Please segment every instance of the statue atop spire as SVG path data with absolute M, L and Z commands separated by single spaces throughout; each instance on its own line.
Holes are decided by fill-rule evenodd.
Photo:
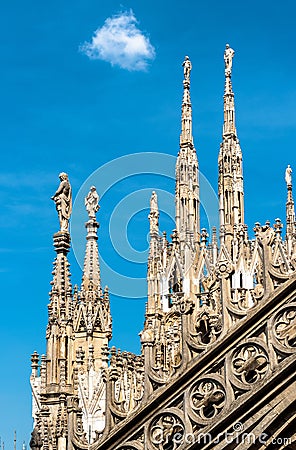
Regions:
M 85 206 L 90 220 L 96 220 L 96 214 L 99 210 L 100 209 L 99 202 L 99 196 L 96 190 L 96 186 L 91 186 L 90 190 L 86 197 L 85 198 Z
M 85 226 L 87 230 L 87 241 L 84 264 L 83 279 L 81 290 L 85 292 L 95 290 L 99 290 L 101 293 L 100 276 L 100 271 L 98 249 L 97 241 L 98 241 L 97 229 L 99 228 L 99 224 L 96 220 L 96 214 L 100 208 L 99 203 L 99 197 L 95 186 L 91 186 L 90 190 L 85 199 L 85 206 L 88 213 L 89 219 Z
M 227 76 L 231 76 L 232 66 L 232 60 L 235 52 L 234 51 L 232 48 L 230 48 L 229 44 L 226 44 L 225 52 L 224 52 L 225 70 L 225 75 Z
M 176 167 L 176 228 L 180 238 L 180 242 L 184 245 L 185 241 L 190 242 L 190 245 L 195 246 L 194 242 L 199 242 L 199 192 L 198 169 L 198 162 L 195 148 L 194 148 L 192 128 L 192 108 L 190 96 L 190 77 L 192 66 L 188 56 L 185 56 L 182 66 L 184 71 L 183 90 L 181 124 L 180 147 L 177 160 Z
M 192 65 L 190 61 L 188 56 L 185 56 L 184 62 L 182 64 L 184 71 L 184 76 L 183 85 L 184 91 L 183 91 L 182 114 L 182 130 L 180 138 L 180 144 L 186 144 L 191 143 L 193 146 L 192 127 L 192 112 L 190 96 L 190 74 L 192 69 Z
M 188 56 L 185 56 L 185 59 L 182 65 L 184 69 L 184 81 L 190 82 L 190 75 L 192 68 L 192 66 L 191 61 L 190 61 Z
M 157 195 L 155 191 L 153 191 L 150 200 L 150 213 L 148 217 L 150 222 L 150 234 L 157 233 L 158 235 L 158 225 L 159 213 L 158 206 Z
M 220 218 L 220 241 L 225 243 L 229 251 L 233 248 L 233 237 L 238 229 L 243 229 L 244 223 L 244 198 L 243 181 L 242 152 L 240 146 L 235 124 L 235 113 L 234 94 L 231 79 L 233 58 L 235 51 L 227 44 L 224 52 L 225 74 L 224 107 L 224 119 L 222 137 L 222 143 L 220 147 L 219 158 L 219 184 Z
M 287 187 L 292 186 L 292 168 L 288 165 L 285 172 L 285 179 L 287 186 Z
M 63 172 L 59 174 L 60 184 L 55 194 L 50 198 L 55 202 L 56 206 L 56 210 L 57 210 L 60 223 L 60 232 L 69 232 L 69 221 L 72 211 L 72 191 L 71 186 L 69 182 L 68 175 Z

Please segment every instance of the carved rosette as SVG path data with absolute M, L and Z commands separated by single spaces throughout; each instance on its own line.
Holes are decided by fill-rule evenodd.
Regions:
M 255 384 L 263 379 L 267 375 L 270 370 L 270 363 L 267 349 L 265 348 L 265 344 L 258 339 L 254 339 L 246 342 L 234 350 L 228 358 L 228 363 L 230 372 L 229 377 L 235 385 L 244 389 L 250 389 Z
M 186 396 L 187 402 L 187 411 L 191 418 L 197 423 L 206 425 L 214 418 L 219 415 L 226 405 L 227 401 L 226 390 L 222 377 L 216 374 L 210 374 L 200 379 L 191 387 Z
M 186 433 L 192 431 L 187 429 L 184 420 L 180 416 L 179 411 L 175 408 L 171 408 L 171 410 L 164 411 L 163 413 L 156 416 L 151 422 L 148 428 L 148 440 L 150 444 L 151 448 L 159 450 L 175 450 L 183 448 Z
M 219 263 L 218 263 L 215 270 L 216 274 L 218 278 L 228 278 L 228 277 L 233 270 L 233 268 L 232 264 L 228 261 L 223 261 Z
M 272 342 L 277 349 L 281 352 L 290 354 L 296 352 L 296 303 L 290 303 L 284 307 L 278 312 L 273 317 L 270 322 L 271 338 Z

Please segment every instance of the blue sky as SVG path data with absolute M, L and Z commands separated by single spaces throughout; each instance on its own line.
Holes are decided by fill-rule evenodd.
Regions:
M 178 1 L 132 0 L 128 2 L 79 0 L 42 2 L 14 0 L 0 2 L 1 65 L 0 78 L 0 135 L 1 157 L 0 186 L 1 215 L 0 252 L 1 256 L 0 375 L 0 436 L 7 450 L 13 449 L 13 429 L 17 430 L 18 450 L 24 440 L 28 442 L 32 424 L 29 381 L 30 355 L 35 349 L 40 353 L 45 352 L 45 329 L 53 258 L 52 235 L 58 228 L 56 213 L 50 198 L 57 188 L 59 172 L 66 171 L 69 175 L 75 197 L 79 190 L 88 189 L 88 177 L 98 169 L 97 189 L 100 194 L 100 180 L 107 181 L 99 167 L 122 156 L 145 151 L 176 156 L 178 151 L 182 89 L 182 62 L 185 55 L 189 55 L 193 65 L 191 90 L 194 118 L 194 135 L 201 171 L 215 190 L 217 182 L 217 156 L 220 144 L 223 115 L 222 101 L 224 82 L 223 51 L 227 41 L 235 50 L 233 86 L 236 97 L 237 128 L 243 152 L 246 207 L 246 221 L 251 231 L 255 221 L 265 222 L 285 215 L 285 195 L 284 170 L 288 163 L 295 168 L 296 119 L 295 2 L 248 1 Z M 153 175 L 146 175 L 145 167 L 149 158 L 146 154 L 140 168 L 111 186 L 102 199 L 99 216 L 101 255 L 115 271 L 136 278 L 145 277 L 144 253 L 147 248 L 147 204 L 153 186 L 163 194 L 161 229 L 172 229 L 172 198 L 167 193 L 174 193 L 173 171 L 164 177 L 162 165 L 155 160 Z M 114 331 L 113 343 L 118 347 L 137 352 L 139 348 L 138 334 L 143 324 L 144 300 L 112 296 Z M 128 56 L 110 45 L 110 19 L 123 13 L 120 32 L 126 27 L 135 38 L 128 45 Z M 122 257 L 112 248 L 109 229 L 110 216 L 116 210 L 111 237 L 119 245 L 127 234 L 135 257 Z M 117 205 L 135 191 L 141 194 L 129 203 L 130 217 L 122 217 Z M 75 214 L 73 232 L 80 234 L 83 245 L 85 214 Z M 70 256 L 73 285 L 81 282 L 81 270 L 72 252 Z M 105 276 L 112 292 L 112 271 Z M 132 281 L 129 296 L 135 297 Z M 134 161 L 127 159 L 127 168 Z

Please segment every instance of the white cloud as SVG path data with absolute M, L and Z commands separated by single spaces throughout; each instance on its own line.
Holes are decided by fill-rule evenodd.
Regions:
M 138 27 L 138 23 L 133 11 L 129 11 L 107 18 L 103 26 L 95 31 L 94 35 L 91 42 L 87 42 L 79 49 L 86 54 L 91 59 L 100 59 L 130 71 L 139 71 L 146 70 L 149 61 L 155 58 L 155 50 L 148 38 Z

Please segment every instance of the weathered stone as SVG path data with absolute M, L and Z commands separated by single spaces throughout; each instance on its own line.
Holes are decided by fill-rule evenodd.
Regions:
M 219 173 L 218 188 L 220 216 L 219 245 L 215 228 L 210 243 L 207 229 L 200 230 L 200 209 L 198 160 L 193 143 L 190 91 L 191 61 L 185 56 L 180 146 L 176 167 L 176 226 L 169 244 L 165 234 L 159 235 L 157 194 L 153 191 L 150 203 L 150 247 L 148 263 L 148 297 L 144 327 L 141 336 L 142 351 L 140 356 L 108 346 L 113 332 L 108 289 L 102 290 L 98 254 L 96 213 L 99 209 L 97 191 L 93 186 L 84 202 L 88 213 L 86 251 L 81 288 L 72 290 L 67 254 L 70 248 L 68 225 L 71 202 L 71 190 L 68 180 L 61 173 L 61 184 L 54 197 L 59 215 L 61 230 L 54 235 L 54 246 L 57 254 L 54 265 L 47 332 L 47 354 L 41 356 L 40 366 L 37 351 L 32 354 L 33 430 L 30 448 L 37 450 L 123 450 L 234 449 L 296 448 L 296 232 L 291 167 L 286 168 L 285 178 L 287 186 L 286 221 L 286 237 L 282 236 L 283 223 L 277 218 L 274 225 L 255 223 L 255 240 L 250 240 L 244 220 L 244 202 L 242 154 L 235 126 L 234 96 L 231 80 L 234 51 L 227 44 L 224 56 L 225 66 L 224 119 L 222 140 L 218 160 Z

